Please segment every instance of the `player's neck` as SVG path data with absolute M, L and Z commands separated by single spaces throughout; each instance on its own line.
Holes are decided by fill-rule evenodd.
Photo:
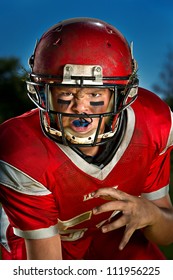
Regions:
M 99 150 L 99 146 L 94 146 L 96 147 L 80 147 L 79 149 L 83 154 L 94 157 L 96 154 L 97 156 L 97 154 Z

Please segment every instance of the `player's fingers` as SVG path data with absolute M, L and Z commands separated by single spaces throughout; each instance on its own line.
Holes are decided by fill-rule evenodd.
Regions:
M 99 214 L 104 212 L 113 211 L 121 211 L 123 212 L 126 207 L 126 202 L 117 200 L 113 200 L 115 201 L 110 201 L 94 208 L 93 209 L 93 214 Z
M 126 218 L 123 214 L 121 217 L 114 221 L 110 223 L 103 226 L 102 225 L 102 229 L 101 227 L 103 233 L 109 232 L 110 231 L 115 230 L 122 227 L 126 225 Z
M 92 194 L 94 198 L 100 197 L 105 199 L 108 198 L 111 200 L 111 197 L 113 201 L 114 199 L 121 200 L 127 200 L 129 197 L 130 196 L 126 193 L 117 189 L 117 187 L 114 187 L 110 188 L 102 188 L 98 190 Z
M 134 232 L 135 232 L 136 229 L 132 226 L 129 224 L 130 225 L 126 225 L 126 229 L 125 230 L 124 235 L 120 243 L 119 248 L 121 250 L 123 250 L 125 246 L 126 246 Z

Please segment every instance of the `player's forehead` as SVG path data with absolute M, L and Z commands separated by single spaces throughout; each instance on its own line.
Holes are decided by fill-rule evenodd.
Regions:
M 57 86 L 59 87 L 54 87 L 53 91 L 58 93 L 58 92 L 62 93 L 60 92 L 69 92 L 74 94 L 78 94 L 78 93 L 82 94 L 89 93 L 100 93 L 105 94 L 110 92 L 110 89 L 108 88 L 91 87 L 85 87 L 79 88 L 79 87 L 63 86 Z

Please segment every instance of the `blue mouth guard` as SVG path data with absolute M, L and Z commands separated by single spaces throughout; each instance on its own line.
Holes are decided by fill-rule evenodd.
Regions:
M 79 127 L 86 127 L 91 123 L 89 122 L 84 119 L 77 119 L 79 120 L 74 120 L 73 123 L 74 126 Z

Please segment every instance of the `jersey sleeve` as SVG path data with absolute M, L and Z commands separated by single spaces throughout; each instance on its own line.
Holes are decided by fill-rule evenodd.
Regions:
M 168 149 L 167 152 L 161 155 L 160 155 L 155 159 L 151 165 L 149 173 L 146 180 L 144 189 L 142 195 L 144 197 L 145 197 L 150 200 L 154 200 L 159 199 L 167 195 L 169 191 L 170 171 L 170 152 Z
M 14 228 L 14 233 L 19 236 L 24 238 L 33 239 L 47 238 L 53 236 L 58 233 L 57 226 L 57 222 L 58 212 L 56 204 L 52 193 L 43 185 L 18 169 L 7 163 L 3 161 L 0 161 L 0 200 L 13 228 Z
M 150 200 L 154 200 L 159 199 L 163 197 L 169 193 L 170 173 L 170 156 L 173 146 L 173 114 L 171 111 L 171 126 L 169 136 L 166 143 L 165 147 L 153 161 L 150 167 L 150 168 L 147 179 L 146 179 L 144 191 L 141 196 L 143 196 Z

